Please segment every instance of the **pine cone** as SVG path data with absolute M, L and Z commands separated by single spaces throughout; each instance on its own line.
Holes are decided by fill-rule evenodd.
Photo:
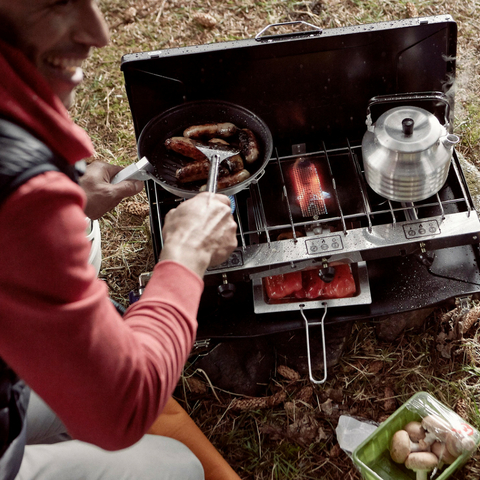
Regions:
M 268 406 L 271 407 L 278 405 L 283 402 L 285 401 L 286 397 L 287 396 L 286 391 L 282 390 L 269 397 L 267 397 L 268 401 Z
M 204 27 L 210 29 L 214 28 L 217 24 L 217 20 L 211 15 L 203 12 L 198 12 L 193 15 L 193 19 L 198 23 Z
M 137 12 L 136 8 L 132 7 L 130 7 L 126 9 L 124 13 L 124 19 L 125 23 L 130 23 L 134 21 L 136 16 Z
M 123 211 L 132 215 L 135 215 L 144 218 L 149 214 L 149 205 L 145 204 L 133 201 L 135 202 L 130 202 L 125 204 L 123 207 Z
M 193 377 L 191 377 L 186 379 L 187 384 L 191 392 L 198 394 L 205 394 L 207 391 L 207 387 L 205 383 L 198 379 Z
M 298 392 L 296 396 L 296 400 L 298 400 L 302 401 L 306 403 L 310 403 L 311 400 L 313 395 L 313 387 L 309 386 L 305 386 Z
M 260 409 L 268 407 L 268 397 L 264 398 L 257 398 L 239 399 L 235 399 L 231 402 L 230 407 L 232 410 L 241 411 L 246 411 Z
M 480 317 L 480 306 L 477 306 L 473 308 L 466 314 L 461 326 L 461 333 L 463 334 L 467 332 Z
M 275 406 L 283 402 L 286 398 L 286 392 L 282 390 L 269 397 L 255 397 L 243 399 L 235 399 L 231 402 L 230 407 L 233 410 L 237 410 L 244 411 L 260 409 L 265 408 L 270 408 Z
M 418 14 L 418 12 L 416 6 L 411 2 L 407 2 L 406 6 L 407 12 L 407 18 L 412 18 L 420 16 Z
M 459 398 L 455 406 L 455 412 L 461 417 L 465 420 L 468 420 L 468 406 L 467 401 L 463 398 Z
M 291 368 L 287 366 L 283 365 L 279 365 L 277 369 L 277 372 L 285 378 L 291 381 L 297 381 L 301 379 L 300 374 Z

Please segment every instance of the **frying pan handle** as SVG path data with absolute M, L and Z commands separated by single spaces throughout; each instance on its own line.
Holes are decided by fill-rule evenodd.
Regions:
M 116 184 L 122 181 L 130 179 L 137 180 L 145 181 L 150 179 L 153 177 L 149 171 L 151 165 L 147 158 L 143 157 L 142 159 L 135 163 L 130 165 L 122 170 L 113 177 L 110 183 L 112 184 Z

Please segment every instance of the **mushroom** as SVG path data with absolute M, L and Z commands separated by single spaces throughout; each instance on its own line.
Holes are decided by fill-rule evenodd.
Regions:
M 439 462 L 438 467 L 439 469 L 443 468 L 444 464 L 450 465 L 456 460 L 457 456 L 451 454 L 447 448 L 446 444 L 437 441 L 432 444 L 431 448 L 431 452 L 435 454 L 438 458 Z
M 421 440 L 425 438 L 426 432 L 424 428 L 422 426 L 421 422 L 416 421 L 412 421 L 405 425 L 403 429 L 409 433 L 410 440 L 413 442 L 418 443 L 420 439 Z
M 428 446 L 432 445 L 436 441 L 445 442 L 448 435 L 451 432 L 451 428 L 448 423 L 438 416 L 436 415 L 427 415 L 422 421 L 422 426 L 427 432 L 424 439 L 420 440 L 419 444 L 423 446 Z
M 406 468 L 413 470 L 416 474 L 416 480 L 427 480 L 427 473 L 433 470 L 437 466 L 438 462 L 438 457 L 434 454 L 430 452 L 416 452 L 409 454 L 405 462 Z
M 393 435 L 390 446 L 390 454 L 393 461 L 397 463 L 404 463 L 407 458 L 411 452 L 416 452 L 421 451 L 421 446 L 417 443 L 415 443 L 410 440 L 408 432 L 404 430 L 399 430 Z
M 446 441 L 446 445 L 447 449 L 453 456 L 457 457 L 467 451 L 472 452 L 475 448 L 475 444 L 474 440 L 470 437 L 461 435 L 454 432 L 450 432 L 447 436 Z

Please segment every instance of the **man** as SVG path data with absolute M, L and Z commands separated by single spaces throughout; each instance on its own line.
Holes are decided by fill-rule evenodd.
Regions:
M 188 449 L 174 440 L 145 434 L 170 398 L 195 338 L 197 310 L 203 287 L 202 278 L 207 267 L 225 261 L 236 246 L 236 230 L 227 196 L 204 193 L 182 203 L 165 217 L 162 254 L 141 300 L 129 308 L 122 319 L 108 299 L 106 286 L 96 278 L 94 268 L 88 265 L 89 245 L 85 236 L 85 205 L 94 219 L 124 196 L 138 191 L 136 183 L 124 184 L 119 191 L 109 185 L 109 179 L 119 169 L 97 164 L 83 183 L 87 191 L 105 190 L 95 202 L 95 195 L 88 198 L 76 182 L 76 162 L 92 155 L 92 144 L 84 131 L 70 121 L 66 110 L 72 102 L 74 89 L 82 80 L 81 64 L 92 47 L 102 47 L 108 42 L 108 30 L 95 0 L 0 0 L 0 227 L 0 479 L 48 479 L 203 479 L 202 466 Z M 49 410 L 35 395 L 25 427 L 25 412 L 30 391 L 26 384 L 57 414 L 73 440 L 47 445 L 25 445 L 26 439 L 38 444 L 38 431 L 44 428 L 39 412 Z M 52 429 L 51 442 L 58 440 L 57 432 Z

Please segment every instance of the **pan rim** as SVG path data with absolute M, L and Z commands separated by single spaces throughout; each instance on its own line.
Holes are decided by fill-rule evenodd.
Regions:
M 137 144 L 137 154 L 139 158 L 145 157 L 149 158 L 150 153 L 145 151 L 145 144 L 157 125 L 164 123 L 168 123 L 168 119 L 182 111 L 189 112 L 195 108 L 202 109 L 208 106 L 220 109 L 224 108 L 232 111 L 232 115 L 236 114 L 245 118 L 254 123 L 257 128 L 254 132 L 256 136 L 260 138 L 263 150 L 263 159 L 258 159 L 260 166 L 245 180 L 237 184 L 230 187 L 218 190 L 217 193 L 228 195 L 233 195 L 238 192 L 247 188 L 254 182 L 259 180 L 263 174 L 265 168 L 271 157 L 273 149 L 273 141 L 271 132 L 268 126 L 258 115 L 242 105 L 227 101 L 214 99 L 202 99 L 185 102 L 174 106 L 168 109 L 149 120 L 140 133 Z M 151 162 L 155 165 L 156 173 L 156 181 L 162 188 L 179 197 L 190 198 L 200 193 L 197 186 L 190 189 L 177 186 L 168 182 L 160 177 L 157 170 L 156 162 Z M 184 128 L 190 125 L 188 122 L 175 129 L 179 132 Z M 239 128 L 246 128 L 242 124 Z M 168 136 L 160 141 L 163 142 Z

